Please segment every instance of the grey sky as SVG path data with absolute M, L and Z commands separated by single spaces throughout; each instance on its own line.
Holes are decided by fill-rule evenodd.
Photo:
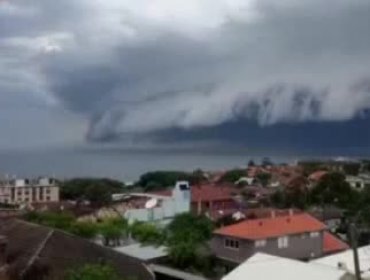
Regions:
M 130 138 L 170 129 L 190 130 L 198 127 L 213 128 L 236 120 L 245 119 L 267 126 L 283 123 L 334 121 L 339 122 L 361 117 L 370 106 L 370 1 L 358 0 L 185 0 L 65 0 L 61 1 L 39 0 L 0 1 L 0 125 L 2 129 L 0 148 L 64 145 L 89 141 L 97 141 L 119 136 Z

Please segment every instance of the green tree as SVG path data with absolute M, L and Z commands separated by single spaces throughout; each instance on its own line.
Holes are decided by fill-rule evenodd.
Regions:
M 248 165 L 248 167 L 252 167 L 256 166 L 255 162 L 253 160 L 249 160 Z
M 197 257 L 199 253 L 199 251 L 207 247 L 207 241 L 211 238 L 214 225 L 206 216 L 196 216 L 189 213 L 177 215 L 167 228 L 168 233 L 167 244 L 170 258 L 174 263 L 177 266 L 182 268 L 191 265 Z
M 348 163 L 343 166 L 343 171 L 348 175 L 357 176 L 359 174 L 361 166 L 360 163 Z
M 270 181 L 271 179 L 271 175 L 270 173 L 262 172 L 260 174 L 259 172 L 256 176 L 259 181 L 262 185 L 262 186 L 266 187 Z
M 104 240 L 104 245 L 107 246 L 114 245 L 112 246 L 119 245 L 120 239 L 128 233 L 128 225 L 126 220 L 120 218 L 118 219 L 112 219 L 104 221 L 103 223 L 99 225 L 99 233 L 103 236 Z
M 203 183 L 208 181 L 208 180 L 203 170 L 199 169 L 197 169 L 192 172 L 190 180 L 191 185 L 199 185 Z
M 112 267 L 108 265 L 96 264 L 86 264 L 81 267 L 68 271 L 66 275 L 65 280 L 119 280 L 121 279 L 118 274 Z
M 72 214 L 64 212 L 28 212 L 23 218 L 28 221 L 46 226 L 63 230 L 81 237 L 89 239 L 95 237 L 98 231 L 98 227 L 97 224 L 86 222 L 80 222 L 76 221 L 76 219 Z
M 143 243 L 158 245 L 162 244 L 164 242 L 165 236 L 163 232 L 154 225 L 149 223 L 135 222 L 130 228 L 131 233 L 133 238 L 134 238 L 140 242 Z
M 280 208 L 285 208 L 287 204 L 287 200 L 286 193 L 282 190 L 278 190 L 271 196 L 270 200 L 273 207 Z
M 176 182 L 180 180 L 191 181 L 192 176 L 188 173 L 179 171 L 152 171 L 154 172 L 149 172 L 144 174 L 140 176 L 139 180 L 136 184 L 136 185 L 143 187 L 145 191 L 151 191 L 165 188 L 174 186 Z
M 327 168 L 325 168 L 323 162 L 317 161 L 301 161 L 303 162 L 299 162 L 299 166 L 301 166 L 303 170 L 303 172 L 305 176 L 309 176 L 310 175 L 316 171 L 323 170 L 327 170 Z
M 58 213 L 50 212 L 29 212 L 23 217 L 28 221 L 55 228 L 67 231 L 69 231 L 72 223 L 75 219 L 73 215 L 69 213 L 63 212 Z
M 340 207 L 349 208 L 353 206 L 356 201 L 358 197 L 358 193 L 351 188 L 349 184 L 345 181 L 345 177 L 342 173 L 332 172 L 334 173 L 329 173 L 322 178 L 319 182 L 312 190 L 310 194 L 310 202 L 317 204 L 328 204 L 335 205 Z
M 234 183 L 240 179 L 241 177 L 245 177 L 247 174 L 245 169 L 235 169 L 227 171 L 220 179 L 220 182 L 223 182 Z
M 97 224 L 92 223 L 88 222 L 75 222 L 73 223 L 72 223 L 70 228 L 70 232 L 78 236 L 88 239 L 94 238 L 96 236 L 98 232 L 98 228 Z
M 61 183 L 61 198 L 67 200 L 89 200 L 93 203 L 99 206 L 103 205 L 111 201 L 111 195 L 114 193 L 121 193 L 125 191 L 123 183 L 115 180 L 107 179 L 78 178 L 74 179 L 68 180 Z
M 362 171 L 366 172 L 370 172 L 370 160 L 362 160 Z

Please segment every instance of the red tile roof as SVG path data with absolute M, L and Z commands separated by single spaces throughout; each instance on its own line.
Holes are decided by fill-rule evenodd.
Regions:
M 323 251 L 325 254 L 334 253 L 339 251 L 343 251 L 349 249 L 349 246 L 344 242 L 339 239 L 330 233 L 328 232 L 324 232 L 323 245 Z
M 320 170 L 322 171 L 317 171 L 311 174 L 309 177 L 310 180 L 318 182 L 320 180 L 322 180 L 320 179 L 328 173 L 327 171 Z
M 205 201 L 213 201 L 228 200 L 232 199 L 234 195 L 238 192 L 236 188 L 230 186 L 224 185 L 226 186 L 222 185 L 223 186 L 209 184 L 209 185 L 192 186 L 191 189 L 191 198 L 192 202 Z
M 237 238 L 255 240 L 275 237 L 294 234 L 324 230 L 327 227 L 322 223 L 308 214 L 304 213 L 300 214 L 296 214 L 288 216 L 269 218 L 250 220 L 244 221 L 240 223 L 222 228 L 219 229 L 214 232 L 216 234 L 229 236 Z
M 227 185 L 204 184 L 204 185 L 195 186 L 191 186 L 191 198 L 192 202 L 196 202 L 201 201 L 203 202 L 208 201 L 214 201 L 227 200 L 232 199 L 234 195 L 238 193 L 238 190 L 234 187 Z M 172 190 L 158 190 L 160 191 L 149 192 L 152 194 L 166 196 L 172 196 Z
M 172 196 L 172 189 L 164 189 L 166 190 L 161 190 L 150 192 L 150 194 L 161 196 Z

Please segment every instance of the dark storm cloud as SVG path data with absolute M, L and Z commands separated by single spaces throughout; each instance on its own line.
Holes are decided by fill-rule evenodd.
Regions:
M 357 0 L 299 1 L 292 0 L 276 1 L 269 0 L 251 1 L 223 0 L 215 1 L 205 0 L 173 1 L 168 0 L 108 1 L 35 1 L 18 0 L 0 4 L 0 47 L 3 53 L 9 52 L 11 58 L 0 58 L 0 88 L 22 92 L 14 83 L 4 82 L 9 64 L 13 75 L 20 73 L 34 84 L 30 90 L 36 98 L 45 99 L 88 120 L 86 137 L 90 140 L 99 141 L 141 135 L 145 138 L 169 131 L 196 131 L 222 127 L 237 122 L 245 123 L 248 130 L 252 124 L 263 127 L 284 124 L 329 121 L 346 121 L 362 117 L 370 107 L 369 77 L 370 61 L 370 2 Z

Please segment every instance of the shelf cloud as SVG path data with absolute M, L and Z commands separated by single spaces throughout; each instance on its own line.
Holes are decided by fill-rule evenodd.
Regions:
M 284 0 L 280 1 L 264 0 L 134 0 L 67 0 L 61 1 L 15 0 L 0 2 L 0 89 L 4 102 L 24 103 L 26 99 L 40 109 L 59 112 L 56 125 L 73 126 L 74 134 L 83 135 L 87 141 L 103 141 L 141 135 L 157 134 L 162 131 L 176 129 L 187 131 L 201 128 L 210 129 L 242 120 L 266 127 L 283 124 L 319 122 L 339 122 L 365 118 L 370 107 L 370 2 L 359 0 Z

